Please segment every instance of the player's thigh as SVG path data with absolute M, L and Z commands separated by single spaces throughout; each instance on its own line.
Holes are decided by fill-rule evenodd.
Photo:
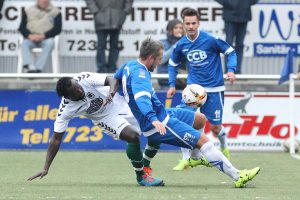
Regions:
M 118 115 L 126 119 L 139 133 L 140 135 L 141 133 L 140 127 L 138 122 L 132 113 L 124 97 L 119 95 L 117 92 L 116 95 L 114 97 L 114 101 L 116 101 L 120 104 L 123 105 L 122 108 L 123 109 L 119 111 Z
M 103 118 L 98 124 L 103 130 L 106 134 L 114 138 L 115 139 L 119 139 L 120 135 L 122 131 L 125 127 L 130 125 L 130 123 L 123 117 L 119 115 L 110 115 L 108 116 Z
M 168 113 L 171 116 L 169 117 L 174 117 L 183 122 L 191 126 L 193 126 L 195 119 L 195 112 L 190 110 L 179 108 L 169 108 L 167 109 L 166 109 Z
M 128 113 L 127 115 L 123 116 L 138 132 L 140 136 L 141 134 L 141 130 L 138 122 L 135 117 L 134 117 L 132 113 Z
M 206 103 L 200 108 L 201 113 L 205 114 L 206 118 L 209 120 L 210 124 L 216 124 L 214 125 L 222 124 L 222 120 L 224 103 L 224 92 L 214 92 L 212 93 L 208 93 L 207 92 L 208 96 Z
M 160 135 L 158 132 L 148 137 L 148 141 L 169 144 L 175 146 L 187 148 L 192 149 L 194 148 L 200 137 L 201 133 L 193 128 L 187 124 L 175 118 L 170 118 L 166 126 L 167 133 L 164 135 Z
M 192 111 L 196 111 L 197 109 L 197 108 L 186 105 L 183 101 L 182 99 L 180 104 L 175 107 L 178 108 L 182 108 Z

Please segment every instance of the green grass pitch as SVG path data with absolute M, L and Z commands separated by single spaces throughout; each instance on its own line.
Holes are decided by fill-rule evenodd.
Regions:
M 232 161 L 237 168 L 241 169 L 261 166 L 261 171 L 255 179 L 248 184 L 246 188 L 235 188 L 231 179 L 215 169 L 203 167 L 202 166 L 180 172 L 171 171 L 182 155 L 178 152 L 160 152 L 155 158 L 152 163 L 155 176 L 164 179 L 165 187 L 141 187 L 136 184 L 134 172 L 126 156 L 125 152 L 76 152 L 60 151 L 57 155 L 50 169 L 49 173 L 46 177 L 28 182 L 27 178 L 41 170 L 43 166 L 46 152 L 42 151 L 0 151 L 0 200 L 6 199 L 27 200 L 53 199 L 64 200 L 79 200 L 94 199 L 105 200 L 109 199 L 118 200 L 124 199 L 133 200 L 173 200 L 177 199 L 218 200 L 296 200 L 300 199 L 300 160 L 295 159 L 286 153 L 252 153 L 246 152 L 232 153 Z

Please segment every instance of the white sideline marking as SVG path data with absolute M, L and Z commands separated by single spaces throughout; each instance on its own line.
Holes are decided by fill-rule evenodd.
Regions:
M 300 160 L 300 155 L 298 155 L 292 154 L 291 156 L 296 159 Z

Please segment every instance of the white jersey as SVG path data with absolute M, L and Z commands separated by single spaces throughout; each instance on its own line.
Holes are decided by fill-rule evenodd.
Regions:
M 74 77 L 82 87 L 84 91 L 85 95 L 84 99 L 78 101 L 74 101 L 64 98 L 62 98 L 56 120 L 54 124 L 54 132 L 62 133 L 67 129 L 69 121 L 75 117 L 84 116 L 92 120 L 96 124 L 107 130 L 112 137 L 118 138 L 120 133 L 122 129 L 129 125 L 128 121 L 134 125 L 139 131 L 139 129 L 136 125 L 137 123 L 131 118 L 134 118 L 124 98 L 116 94 L 112 102 L 103 107 L 103 103 L 104 104 L 109 91 L 109 86 L 104 86 L 105 82 L 106 76 L 101 74 L 84 72 L 85 73 L 81 73 Z

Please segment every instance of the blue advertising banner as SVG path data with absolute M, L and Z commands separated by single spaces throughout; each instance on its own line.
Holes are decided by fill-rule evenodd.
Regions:
M 40 91 L 18 90 L 0 90 L 0 149 L 47 149 L 49 140 L 53 133 L 53 126 L 60 102 L 60 98 L 56 95 L 55 91 Z M 68 129 L 65 133 L 62 145 L 62 149 L 79 150 L 116 150 L 125 149 L 126 143 L 123 141 L 114 140 L 103 132 L 100 127 L 96 126 L 88 119 L 83 117 L 79 117 L 70 121 Z M 158 92 L 157 94 L 160 100 L 165 103 L 166 107 L 173 107 L 180 103 L 181 93 L 177 93 L 173 100 L 166 99 L 166 93 Z M 162 149 L 174 150 L 179 148 L 168 145 L 162 145 Z M 146 142 L 146 139 L 142 135 L 141 139 L 143 146 Z

